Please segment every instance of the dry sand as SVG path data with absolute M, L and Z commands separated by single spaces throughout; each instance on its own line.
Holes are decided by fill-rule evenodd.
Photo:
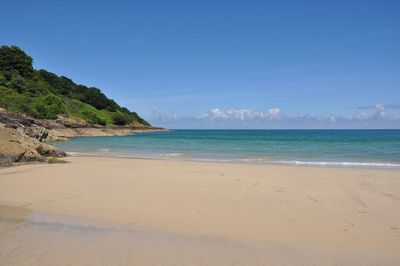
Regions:
M 71 163 L 48 165 L 29 165 L 0 169 L 0 252 L 0 265 L 281 265 L 400 265 L 400 171 L 347 168 L 299 167 L 293 166 L 209 163 L 197 162 L 91 157 L 73 157 L 66 159 Z

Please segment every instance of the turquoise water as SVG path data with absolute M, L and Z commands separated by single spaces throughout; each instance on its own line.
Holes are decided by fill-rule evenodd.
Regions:
M 219 161 L 298 164 L 325 165 L 362 166 L 400 168 L 400 130 L 268 130 L 174 130 L 166 132 L 145 133 L 128 136 L 108 137 L 87 137 L 75 138 L 68 142 L 54 144 L 72 154 L 78 153 L 112 156 L 120 156 L 154 158 L 206 160 L 213 161 Z

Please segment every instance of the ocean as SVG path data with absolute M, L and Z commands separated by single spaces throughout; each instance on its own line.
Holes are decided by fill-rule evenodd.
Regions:
M 52 143 L 72 155 L 79 154 L 144 158 L 197 160 L 202 161 L 231 162 L 264 163 L 291 164 L 300 165 L 314 165 L 385 168 L 400 168 L 400 130 L 173 130 L 165 132 L 157 132 L 143 133 L 126 136 L 104 137 L 85 137 L 75 138 L 68 142 Z

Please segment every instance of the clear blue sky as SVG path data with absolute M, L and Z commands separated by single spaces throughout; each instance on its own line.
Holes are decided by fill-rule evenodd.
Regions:
M 274 127 L 389 127 L 400 128 L 400 1 L 165 1 L 34 1 L 2 0 L 0 4 L 0 45 L 18 45 L 33 57 L 35 68 L 44 68 L 57 74 L 69 77 L 78 83 L 101 88 L 105 94 L 157 125 L 177 128 Z

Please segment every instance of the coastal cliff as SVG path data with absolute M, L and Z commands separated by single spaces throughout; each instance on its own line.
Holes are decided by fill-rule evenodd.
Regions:
M 33 68 L 33 59 L 17 46 L 0 46 L 0 163 L 5 163 L 25 161 L 46 161 L 46 157 L 50 156 L 61 157 L 66 155 L 54 147 L 45 143 L 47 141 L 66 141 L 70 138 L 81 136 L 113 136 L 128 135 L 136 132 L 151 131 L 158 131 L 164 129 L 153 127 L 136 113 L 121 106 L 113 100 L 108 98 L 100 89 L 79 84 L 66 77 L 57 75 L 43 69 L 37 70 Z

